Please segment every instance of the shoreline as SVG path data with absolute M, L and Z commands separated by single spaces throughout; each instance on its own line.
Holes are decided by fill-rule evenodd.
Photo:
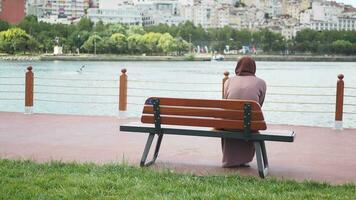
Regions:
M 211 61 L 211 54 L 203 54 L 191 56 L 153 56 L 131 55 L 96 55 L 84 54 L 82 55 L 63 55 L 59 56 L 47 55 L 4 55 L 0 56 L 0 60 L 7 61 Z M 253 57 L 256 61 L 287 62 L 356 62 L 356 56 L 327 55 L 321 56 L 323 55 L 225 55 L 224 61 L 235 61 L 244 56 L 249 56 Z

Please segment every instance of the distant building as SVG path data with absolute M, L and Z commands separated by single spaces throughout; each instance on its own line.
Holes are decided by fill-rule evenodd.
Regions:
M 92 8 L 88 9 L 87 14 L 88 18 L 95 23 L 101 21 L 106 24 L 109 23 L 119 23 L 129 25 L 142 25 L 142 17 L 139 12 L 137 8 L 131 5 L 123 5 L 121 6 L 116 8 L 110 9 L 106 9 Z
M 213 21 L 213 25 L 214 27 L 223 28 L 225 26 L 229 26 L 230 21 L 229 20 L 230 11 L 229 6 L 228 4 L 221 4 L 216 7 L 216 16 Z
M 265 12 L 253 6 L 250 7 L 244 7 L 234 8 L 230 10 L 230 20 L 229 25 L 234 28 L 239 29 L 245 29 L 256 30 L 263 27 L 265 24 Z
M 118 6 L 119 5 L 123 3 L 123 0 L 99 0 L 99 3 L 98 4 L 100 9 L 116 9 Z
M 142 22 L 143 26 L 157 25 L 160 24 L 177 25 L 185 21 L 184 17 L 180 15 L 179 10 L 179 5 L 177 0 L 165 0 L 167 1 L 159 0 L 153 0 L 149 1 L 135 1 L 135 7 L 137 7 L 139 11 L 143 21 Z
M 54 16 L 60 18 L 65 18 L 69 20 L 71 20 L 79 18 L 85 15 L 85 10 L 89 8 L 89 0 L 45 0 L 43 7 L 43 14 L 45 18 L 48 17 Z
M 25 0 L 0 0 L 0 19 L 8 22 L 12 24 L 16 24 L 20 22 L 24 19 L 25 15 Z
M 39 18 L 43 16 L 44 13 L 43 12 L 44 0 L 27 0 L 26 3 L 26 15 L 33 15 L 39 17 Z
M 356 16 L 352 11 L 346 9 L 345 13 L 345 6 L 336 2 L 322 1 L 319 0 L 312 3 L 312 7 L 300 13 L 300 20 L 301 28 L 309 28 L 313 30 L 323 31 L 324 30 L 356 30 Z
M 216 8 L 215 10 L 216 5 L 214 1 L 202 1 L 201 3 L 194 5 L 194 13 L 193 20 L 194 24 L 199 25 L 199 24 L 204 28 L 213 28 L 213 20 L 217 19 L 216 18 Z

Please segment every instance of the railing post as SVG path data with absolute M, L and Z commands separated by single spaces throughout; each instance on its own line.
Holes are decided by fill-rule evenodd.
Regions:
M 120 75 L 119 86 L 119 111 L 126 111 L 127 109 L 127 76 L 126 74 L 127 70 L 125 69 L 123 69 L 121 70 L 122 74 Z
M 344 76 L 343 74 L 339 74 L 338 77 L 336 95 L 336 100 L 335 119 L 335 124 L 334 128 L 338 130 L 342 130 L 343 128 L 343 110 L 344 92 L 344 82 L 343 80 Z
M 229 72 L 227 71 L 224 72 L 224 77 L 222 83 L 222 97 L 224 100 L 224 86 L 225 82 L 229 79 Z
M 30 66 L 26 69 L 29 70 L 26 72 L 25 79 L 25 114 L 32 114 L 33 112 L 33 96 L 34 86 L 34 75 L 32 71 L 32 66 Z

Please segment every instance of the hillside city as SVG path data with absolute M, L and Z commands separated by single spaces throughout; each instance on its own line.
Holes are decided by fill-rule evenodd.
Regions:
M 201 25 L 204 29 L 211 28 L 221 28 L 225 26 L 229 26 L 235 29 L 247 29 L 252 31 L 264 28 L 279 33 L 287 39 L 294 38 L 298 31 L 307 28 L 318 31 L 327 30 L 356 30 L 356 9 L 350 5 L 347 5 L 333 1 L 319 0 L 163 0 L 50 0 L 15 0 L 19 5 L 12 9 L 17 9 L 15 13 L 23 7 L 23 13 L 17 14 L 14 23 L 23 19 L 24 16 L 33 15 L 37 16 L 40 21 L 51 23 L 58 23 L 69 24 L 77 22 L 84 16 L 96 23 L 101 21 L 105 24 L 112 23 L 118 23 L 126 25 L 136 25 L 149 26 L 161 24 L 173 25 L 177 25 L 186 21 L 192 21 L 196 26 Z M 0 0 L 0 19 L 6 18 L 6 13 L 14 15 L 14 13 L 10 8 L 3 10 L 7 0 Z

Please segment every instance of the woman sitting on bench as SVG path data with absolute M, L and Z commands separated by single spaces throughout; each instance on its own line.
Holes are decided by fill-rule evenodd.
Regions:
M 256 101 L 262 106 L 265 97 L 266 89 L 266 85 L 265 81 L 255 76 L 256 70 L 256 63 L 252 58 L 248 57 L 244 57 L 239 60 L 235 69 L 236 76 L 230 78 L 225 82 L 224 87 L 224 98 L 227 99 L 252 100 Z M 254 156 L 255 152 L 254 146 L 252 141 L 248 141 L 236 139 L 222 138 L 223 167 L 249 167 L 248 163 L 251 162 Z

